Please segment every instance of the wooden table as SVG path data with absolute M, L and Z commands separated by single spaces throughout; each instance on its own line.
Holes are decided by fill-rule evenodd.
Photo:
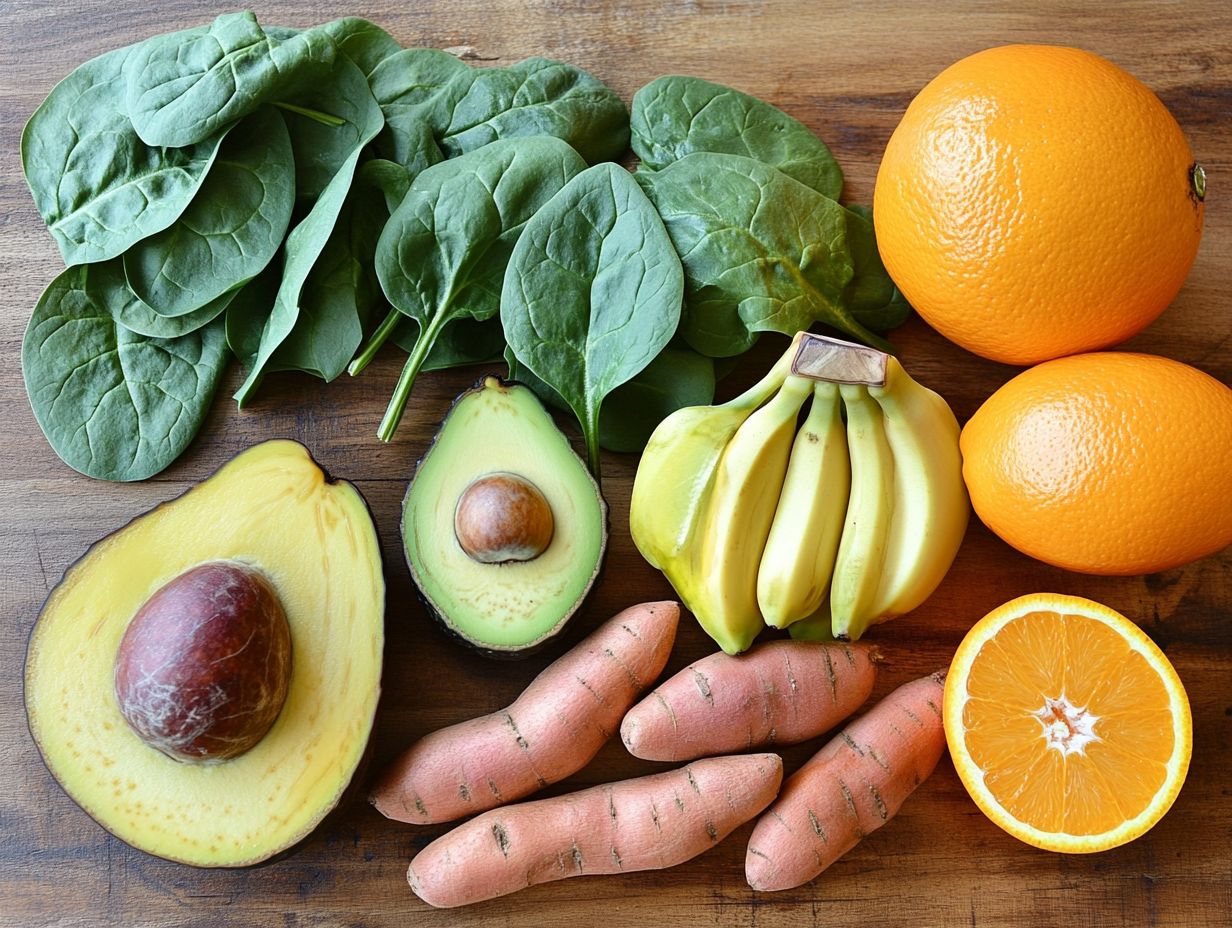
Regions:
M 975 523 L 948 579 L 923 609 L 875 632 L 887 658 L 877 694 L 945 664 L 966 629 L 990 608 L 1018 594 L 1047 589 L 1092 596 L 1136 619 L 1165 648 L 1188 688 L 1194 714 L 1194 754 L 1188 780 L 1173 810 L 1148 836 L 1112 852 L 1068 857 L 1034 850 L 1005 835 L 976 811 L 946 759 L 899 816 L 808 887 L 755 896 L 742 878 L 747 826 L 710 853 L 672 871 L 561 882 L 460 911 L 432 911 L 410 893 L 403 879 L 408 858 L 444 829 L 391 824 L 362 802 L 350 807 L 291 856 L 259 869 L 204 872 L 149 857 L 109 836 L 71 802 L 45 770 L 26 728 L 20 680 L 27 637 L 44 595 L 91 541 L 211 473 L 232 454 L 261 439 L 283 435 L 304 441 L 329 470 L 354 480 L 368 498 L 380 529 L 389 588 L 384 698 L 374 738 L 378 765 L 422 733 L 503 705 L 564 646 L 522 664 L 495 664 L 466 652 L 436 632 L 412 592 L 396 528 L 404 485 L 452 396 L 474 379 L 474 371 L 423 377 L 396 443 L 382 446 L 373 433 L 400 363 L 390 355 L 362 376 L 325 387 L 307 377 L 272 375 L 251 410 L 239 415 L 229 397 L 239 378 L 232 370 L 200 435 L 181 460 L 157 478 L 134 486 L 90 481 L 61 465 L 39 432 L 25 398 L 19 367 L 20 340 L 33 303 L 62 265 L 19 176 L 18 139 L 23 122 L 55 82 L 83 59 L 150 34 L 206 20 L 231 4 L 175 2 L 7 0 L 0 15 L 0 266 L 4 307 L 0 329 L 0 777 L 0 925 L 81 926 L 680 925 L 1090 925 L 1232 925 L 1232 549 L 1189 567 L 1143 578 L 1090 578 L 1053 570 L 1017 554 Z M 267 22 L 307 26 L 346 12 L 371 17 L 405 43 L 447 47 L 478 63 L 507 63 L 537 53 L 590 68 L 627 99 L 638 86 L 663 73 L 692 73 L 737 86 L 784 107 L 828 141 L 846 171 L 848 200 L 868 203 L 882 146 L 914 93 L 946 64 L 986 46 L 1016 41 L 1076 44 L 1103 54 L 1137 74 L 1161 96 L 1186 131 L 1209 176 L 1206 234 L 1189 282 L 1170 311 L 1126 346 L 1187 361 L 1228 382 L 1231 375 L 1232 200 L 1232 7 L 1214 2 L 992 4 L 868 3 L 859 11 L 828 4 L 636 0 L 524 4 L 510 0 L 381 0 L 363 5 L 268 3 L 260 13 Z M 605 581 L 566 638 L 571 641 L 625 604 L 671 595 L 665 580 L 640 560 L 627 535 L 627 504 L 636 458 L 609 455 L 603 462 L 613 530 Z M 967 355 L 915 320 L 893 335 L 912 373 L 944 392 L 962 421 L 1014 370 Z M 567 785 L 577 787 L 652 770 L 613 743 Z M 671 672 L 712 649 L 690 619 L 671 658 Z M 728 391 L 769 360 L 767 348 L 723 385 Z M 814 743 L 783 752 L 790 772 L 817 748 Z

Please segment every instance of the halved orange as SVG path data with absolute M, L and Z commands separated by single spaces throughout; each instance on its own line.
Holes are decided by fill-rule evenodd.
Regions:
M 1016 598 L 988 614 L 969 631 L 955 655 L 946 681 L 943 710 L 945 731 L 956 771 L 975 802 L 993 822 L 1024 842 L 1048 850 L 1081 853 L 1105 850 L 1131 841 L 1152 827 L 1172 805 L 1184 780 L 1191 755 L 1192 721 L 1185 690 L 1169 660 L 1138 626 L 1106 606 L 1080 597 L 1042 593 Z

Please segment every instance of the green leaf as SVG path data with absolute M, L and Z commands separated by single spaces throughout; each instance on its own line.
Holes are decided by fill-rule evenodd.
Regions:
M 400 51 L 382 61 L 368 76 L 372 92 L 380 105 L 386 120 L 386 127 L 376 141 L 375 147 L 379 156 L 401 164 L 416 173 L 445 159 L 434 137 L 432 119 L 433 103 L 453 77 L 471 71 L 467 65 L 452 55 L 436 49 L 413 48 Z
M 234 396 L 241 407 L 250 401 L 275 351 L 289 336 L 299 320 L 302 292 L 313 268 L 328 243 L 341 213 L 353 180 L 357 165 L 365 147 L 376 135 L 383 125 L 381 110 L 365 86 L 355 102 L 365 104 L 361 135 L 355 148 L 325 188 L 306 216 L 288 235 L 285 246 L 281 280 L 274 306 L 264 325 L 259 346 L 245 381 Z
M 160 315 L 173 317 L 191 313 L 255 277 L 276 254 L 289 226 L 295 197 L 290 139 L 281 114 L 272 107 L 264 107 L 244 119 L 227 139 L 198 192 L 180 218 L 168 228 L 134 245 L 122 258 L 129 285 L 138 298 Z
M 604 449 L 620 453 L 640 453 L 660 422 L 678 409 L 689 406 L 708 405 L 713 402 L 715 387 L 715 368 L 713 360 L 689 349 L 669 348 L 664 349 L 644 370 L 616 389 L 604 400 L 600 415 L 599 444 Z
M 637 177 L 658 209 L 684 267 L 688 287 L 680 332 L 692 348 L 713 358 L 741 354 L 752 346 L 761 331 L 775 331 L 791 335 L 819 322 L 884 351 L 891 347 L 859 322 L 844 300 L 855 271 L 847 235 L 849 213 L 837 203 L 774 168 L 737 155 L 696 152 L 657 171 L 639 171 Z
M 603 398 L 647 367 L 672 338 L 679 322 L 684 280 L 680 262 L 655 208 L 624 168 L 603 163 L 579 174 L 528 222 L 510 260 L 501 295 L 501 317 L 508 343 L 518 361 L 560 394 L 581 424 L 592 474 L 599 478 L 598 429 Z
M 383 60 L 402 51 L 401 46 L 387 31 L 369 21 L 358 17 L 344 17 L 323 24 L 317 28 L 332 39 L 340 52 L 356 64 L 367 78 Z
M 870 208 L 858 205 L 848 206 L 847 225 L 848 243 L 852 254 L 854 269 L 853 279 L 844 292 L 844 299 L 856 319 L 868 329 L 879 332 L 888 331 L 904 323 L 913 309 L 892 281 L 880 257 Z
M 412 172 L 399 163 L 383 159 L 373 159 L 364 163 L 360 169 L 360 176 L 383 193 L 385 202 L 385 219 L 396 210 L 406 195 L 414 176 Z
M 182 315 L 171 317 L 161 315 L 140 299 L 128 285 L 121 260 L 113 259 L 99 264 L 81 266 L 81 276 L 77 281 L 90 301 L 105 308 L 117 323 L 136 334 L 154 338 L 175 338 L 194 332 L 210 322 L 225 310 L 237 291 L 233 290 L 223 294 L 196 310 Z
M 202 142 L 182 148 L 149 148 L 136 134 L 123 111 L 123 65 L 138 46 L 131 46 L 104 54 L 81 65 L 58 84 L 30 118 L 22 134 L 21 151 L 24 172 L 38 210 L 68 265 L 104 261 L 119 255 L 141 239 L 167 228 L 185 211 L 206 176 L 223 139 L 222 131 Z
M 407 362 L 377 435 L 386 441 L 391 439 L 410 393 L 417 372 L 430 353 L 438 333 L 453 319 L 467 317 L 482 321 L 499 313 L 501 281 L 514 245 L 528 220 L 586 165 L 568 144 L 547 137 L 494 143 L 472 153 L 434 165 L 415 177 L 404 200 L 386 225 L 377 247 L 376 264 L 380 284 L 393 307 L 418 322 L 422 335 Z
M 657 425 L 674 411 L 687 406 L 707 405 L 713 402 L 716 379 L 715 361 L 690 349 L 667 347 L 642 371 L 612 392 L 603 402 L 599 420 L 599 444 L 602 449 L 619 453 L 641 453 Z M 505 358 L 509 367 L 509 377 L 530 387 L 545 403 L 566 411 L 570 409 L 558 393 L 517 361 L 510 351 L 506 351 Z
M 142 480 L 163 470 L 186 448 L 204 419 L 226 362 L 225 336 L 220 318 L 193 333 L 172 339 L 152 339 L 137 335 L 117 324 L 107 309 L 94 301 L 84 283 L 87 267 L 71 267 L 54 280 L 40 298 L 27 328 L 22 348 L 22 369 L 32 409 L 49 443 L 66 464 L 88 476 L 113 480 Z
M 641 88 L 634 96 L 631 114 L 632 147 L 644 166 L 657 171 L 693 152 L 711 152 L 744 155 L 774 167 L 833 200 L 840 198 L 843 182 L 842 172 L 827 146 L 802 123 L 770 104 L 731 88 L 694 77 L 664 76 Z
M 267 35 L 251 11 L 220 15 L 204 33 L 159 35 L 139 45 L 125 64 L 125 108 L 138 135 L 150 146 L 180 147 L 197 143 L 294 87 L 313 82 L 315 64 L 327 69 L 337 56 L 335 42 L 322 30 L 308 30 L 279 41 Z
M 629 147 L 629 115 L 623 101 L 601 81 L 575 66 L 535 56 L 505 68 L 468 68 L 453 75 L 441 93 L 431 100 L 429 121 L 440 149 L 450 158 L 470 152 L 499 139 L 535 136 L 555 136 L 570 144 L 589 164 L 621 158 Z
M 286 339 L 278 346 L 266 370 L 295 370 L 307 372 L 328 382 L 343 372 L 363 340 L 365 331 L 370 328 L 375 307 L 385 302 L 373 266 L 378 239 L 388 216 L 385 195 L 378 182 L 380 169 L 372 170 L 373 161 L 361 166 L 333 231 L 307 278 L 300 297 L 300 318 Z
M 228 348 L 247 372 L 253 368 L 260 346 L 262 333 L 276 301 L 281 277 L 281 268 L 276 261 L 259 275 L 237 291 L 227 307 L 225 317 L 225 331 Z
M 301 200 L 312 200 L 318 197 L 355 151 L 370 140 L 366 134 L 374 117 L 374 100 L 361 69 L 346 56 L 338 56 L 329 70 L 320 80 L 283 96 L 280 101 L 298 108 L 285 112 L 285 118 L 294 154 L 294 179 L 296 196 Z M 328 113 L 336 119 L 335 123 L 327 124 L 300 111 Z
M 464 317 L 454 319 L 443 327 L 437 335 L 430 351 L 420 370 L 424 372 L 443 370 L 480 364 L 499 362 L 506 348 L 503 331 L 499 317 L 495 316 L 481 321 Z M 419 337 L 419 327 L 413 319 L 403 317 L 393 336 L 393 341 L 406 352 L 414 353 Z

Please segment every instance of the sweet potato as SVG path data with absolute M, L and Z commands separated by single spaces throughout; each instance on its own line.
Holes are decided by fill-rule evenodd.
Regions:
M 392 819 L 419 824 L 446 822 L 520 799 L 581 769 L 617 729 L 622 715 L 663 670 L 675 637 L 680 607 L 672 601 L 636 605 L 619 613 L 544 670 L 508 708 L 431 733 L 413 744 L 381 775 L 369 799 L 381 813 Z
M 938 673 L 903 685 L 846 728 L 788 780 L 775 804 L 759 819 L 751 835 L 746 857 L 746 879 L 754 890 L 784 890 L 808 883 L 861 839 L 893 818 L 907 797 L 931 774 L 946 746 L 940 711 L 944 674 Z
M 453 907 L 486 900 L 545 882 L 587 874 L 608 874 L 671 867 L 706 851 L 767 806 L 777 793 L 782 777 L 781 759 L 774 753 L 704 759 L 672 771 L 590 788 L 574 793 L 490 811 L 459 826 L 431 843 L 411 861 L 407 877 L 414 894 L 435 907 Z
M 871 694 L 875 679 L 876 652 L 870 645 L 828 644 L 784 640 L 767 643 L 734 658 L 720 651 L 689 666 L 659 686 L 628 712 L 621 726 L 621 738 L 632 755 L 649 760 L 678 761 L 769 746 L 792 744 L 823 734 L 853 713 Z

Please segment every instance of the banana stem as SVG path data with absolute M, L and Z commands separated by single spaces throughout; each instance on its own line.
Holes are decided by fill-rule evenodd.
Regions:
M 802 332 L 797 336 L 798 341 L 792 354 L 791 373 L 816 381 L 826 381 L 844 384 L 861 384 L 867 386 L 885 386 L 889 355 L 882 351 L 839 339 Z

